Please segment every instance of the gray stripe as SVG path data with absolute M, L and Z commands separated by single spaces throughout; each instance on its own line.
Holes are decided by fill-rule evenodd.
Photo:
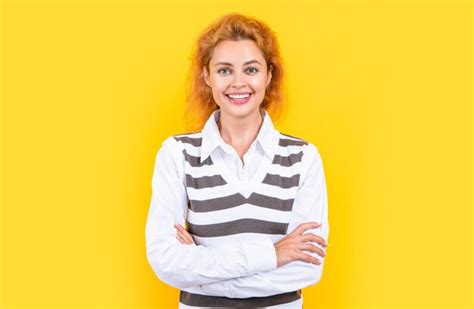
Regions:
M 275 155 L 273 160 L 272 164 L 278 164 L 284 166 L 291 166 L 296 163 L 302 161 L 303 151 L 298 152 L 300 153 L 295 153 L 288 156 L 285 156 Z
M 280 138 L 279 141 L 279 146 L 284 146 L 282 147 L 290 146 L 294 146 L 292 145 L 299 146 L 306 145 L 309 143 L 303 140 L 299 140 L 285 139 Z
M 209 188 L 224 185 L 228 184 L 227 183 L 223 178 L 221 175 L 208 176 L 198 177 L 196 178 L 191 175 L 187 174 L 186 175 L 186 185 L 187 187 L 191 187 L 197 189 Z
M 181 142 L 190 144 L 197 147 L 201 146 L 202 142 L 202 137 L 196 138 L 194 138 L 186 136 L 182 136 L 180 137 L 174 136 L 174 137 L 177 141 L 181 141 Z
M 205 161 L 201 162 L 201 157 L 194 156 L 190 155 L 185 151 L 187 150 L 183 150 L 184 157 L 187 162 L 189 162 L 190 165 L 194 167 L 200 167 L 204 165 L 213 165 L 213 162 L 210 155 Z
M 285 293 L 262 297 L 241 298 L 241 299 L 196 294 L 180 290 L 180 302 L 189 306 L 204 307 L 215 307 L 240 308 L 248 308 L 246 309 L 271 306 L 293 302 L 301 298 L 301 290 Z
M 189 229 L 189 233 L 201 237 L 216 237 L 246 233 L 275 234 L 285 235 L 288 227 L 288 223 L 273 222 L 256 219 L 246 218 L 222 223 L 199 225 L 193 224 L 187 221 Z
M 281 135 L 294 139 L 300 141 L 305 143 L 303 144 L 307 144 L 309 143 L 305 140 L 299 137 L 293 136 L 285 133 L 279 132 Z
M 247 203 L 257 206 L 278 210 L 283 211 L 291 211 L 293 205 L 294 199 L 281 199 L 260 194 L 254 192 L 246 199 L 242 194 L 238 193 L 228 196 L 204 200 L 190 200 L 189 206 L 192 211 L 197 212 L 207 212 L 231 208 Z
M 268 174 L 267 172 L 267 174 L 262 182 L 263 183 L 271 185 L 280 187 L 281 188 L 286 188 L 297 187 L 299 184 L 300 174 L 297 174 L 290 177 L 286 177 L 275 174 Z

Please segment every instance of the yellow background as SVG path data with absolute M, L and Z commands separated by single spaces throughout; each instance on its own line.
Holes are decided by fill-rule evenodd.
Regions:
M 177 308 L 178 290 L 159 282 L 146 261 L 144 230 L 151 194 L 151 177 L 156 153 L 165 137 L 183 131 L 184 87 L 191 46 L 199 32 L 217 17 L 230 12 L 248 13 L 267 22 L 277 33 L 287 67 L 289 108 L 285 118 L 275 124 L 279 130 L 310 140 L 319 148 L 325 168 L 329 196 L 330 244 L 321 283 L 304 290 L 305 308 L 473 308 L 472 115 L 472 2 L 465 1 L 126 1 L 3 1 L 1 7 L 1 307 L 60 308 Z

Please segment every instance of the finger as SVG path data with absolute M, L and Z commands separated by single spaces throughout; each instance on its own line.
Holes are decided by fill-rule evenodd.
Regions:
M 317 246 L 310 243 L 303 244 L 300 248 L 305 250 L 313 252 L 317 254 L 322 257 L 324 257 L 326 256 L 326 252 L 322 250 L 322 249 Z
M 186 229 L 183 228 L 185 227 L 183 227 L 179 224 L 174 224 L 174 227 L 179 230 L 181 231 Z
M 187 238 L 183 237 L 183 236 L 181 233 L 180 236 L 186 244 L 194 244 L 194 242 L 191 238 L 191 240 Z
M 327 247 L 327 244 L 325 240 L 321 237 L 312 233 L 308 233 L 301 235 L 300 240 L 303 242 L 315 242 L 319 244 L 324 247 Z
M 186 241 L 183 239 L 182 238 L 178 233 L 176 236 L 176 237 L 181 244 L 186 244 Z
M 194 243 L 194 241 L 190 241 L 186 236 L 186 232 L 187 233 L 184 229 L 180 229 L 176 224 L 175 227 L 177 230 L 177 237 L 185 243 L 188 244 L 191 242 L 192 243 Z
M 194 241 L 191 235 L 190 235 L 185 229 L 182 233 L 184 237 L 184 240 L 185 238 L 188 242 L 193 243 Z
M 327 247 L 327 244 L 323 238 L 315 234 L 310 232 L 311 233 L 307 233 L 300 236 L 300 240 L 303 242 L 315 242 L 319 244 L 324 247 Z
M 182 229 L 179 228 L 178 225 L 174 225 L 175 230 L 176 228 L 177 234 L 178 235 L 182 238 L 184 238 L 182 234 Z
M 183 235 L 181 236 L 188 241 L 194 242 L 191 236 L 187 230 L 182 227 L 183 226 L 178 225 L 177 227 L 179 232 Z
M 183 232 L 180 232 L 182 238 L 186 240 L 187 242 L 187 243 L 191 244 L 195 244 L 195 242 L 193 238 L 188 232 L 184 230 Z
M 193 243 L 193 240 L 191 236 L 185 228 L 178 224 L 175 224 L 174 226 L 178 231 L 178 232 L 182 234 L 181 236 L 188 241 L 192 241 Z
M 293 233 L 297 235 L 301 235 L 305 230 L 319 227 L 322 224 L 315 222 L 311 222 L 313 221 L 309 222 L 308 222 L 300 224 L 292 233 L 293 235 Z
M 309 254 L 307 254 L 302 252 L 298 255 L 298 259 L 305 262 L 313 264 L 320 265 L 321 263 L 322 262 L 318 259 L 317 259 Z

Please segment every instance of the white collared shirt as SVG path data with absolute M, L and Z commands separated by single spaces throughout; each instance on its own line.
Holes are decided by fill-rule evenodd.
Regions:
M 185 225 L 188 204 L 183 167 L 183 154 L 178 142 L 171 135 L 163 143 L 156 156 L 152 182 L 152 196 L 146 226 L 146 236 L 147 258 L 156 275 L 164 282 L 172 286 L 192 293 L 235 298 L 260 297 L 293 291 L 314 285 L 320 280 L 325 259 L 312 252 L 304 251 L 323 262 L 319 266 L 298 260 L 277 268 L 275 247 L 270 237 L 247 242 L 231 244 L 224 244 L 220 247 L 205 247 L 201 245 L 181 245 L 176 237 L 177 232 L 173 224 Z M 208 119 L 202 131 L 201 161 L 204 161 L 209 155 L 214 162 L 224 162 L 238 178 L 244 187 L 264 160 L 272 160 L 274 148 L 281 133 L 275 129 L 268 113 L 263 109 L 263 123 L 256 138 L 243 158 L 243 164 L 236 151 L 221 138 L 216 121 L 220 115 L 218 109 Z M 321 236 L 327 241 L 329 232 L 326 182 L 321 157 L 315 145 L 308 143 L 304 150 L 301 180 L 293 206 L 288 230 L 289 234 L 301 223 L 312 221 L 321 223 L 321 227 L 305 231 Z M 293 302 L 294 308 L 301 308 L 301 300 Z M 270 308 L 284 308 L 279 305 Z M 185 305 L 180 304 L 182 309 Z
M 273 155 L 272 152 L 274 145 L 277 143 L 279 134 L 274 128 L 273 124 L 266 110 L 261 109 L 263 121 L 258 134 L 243 157 L 243 162 L 239 157 L 237 151 L 223 140 L 218 130 L 217 122 L 220 116 L 220 110 L 214 111 L 213 117 L 209 117 L 202 131 L 203 137 L 203 143 L 202 147 L 203 151 L 203 161 L 209 155 L 215 151 L 214 156 L 218 157 L 218 160 L 223 160 L 232 172 L 242 181 L 246 181 L 252 177 L 261 163 L 264 155 L 271 160 Z

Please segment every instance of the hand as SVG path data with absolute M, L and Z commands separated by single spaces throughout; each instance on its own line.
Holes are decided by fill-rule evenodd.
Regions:
M 177 230 L 177 236 L 176 236 L 178 240 L 181 244 L 186 244 L 190 245 L 192 244 L 196 245 L 192 237 L 187 231 L 185 228 L 178 224 L 175 224 L 174 226 Z
M 318 254 L 322 257 L 326 256 L 326 254 L 321 248 L 309 242 L 314 242 L 319 243 L 322 247 L 327 247 L 327 244 L 323 238 L 312 233 L 302 234 L 305 230 L 319 227 L 321 224 L 314 222 L 301 223 L 293 232 L 292 232 L 274 244 L 277 257 L 277 267 L 280 267 L 295 260 L 301 260 L 310 263 L 320 265 L 322 262 L 309 254 L 303 253 L 303 250 L 311 251 Z

